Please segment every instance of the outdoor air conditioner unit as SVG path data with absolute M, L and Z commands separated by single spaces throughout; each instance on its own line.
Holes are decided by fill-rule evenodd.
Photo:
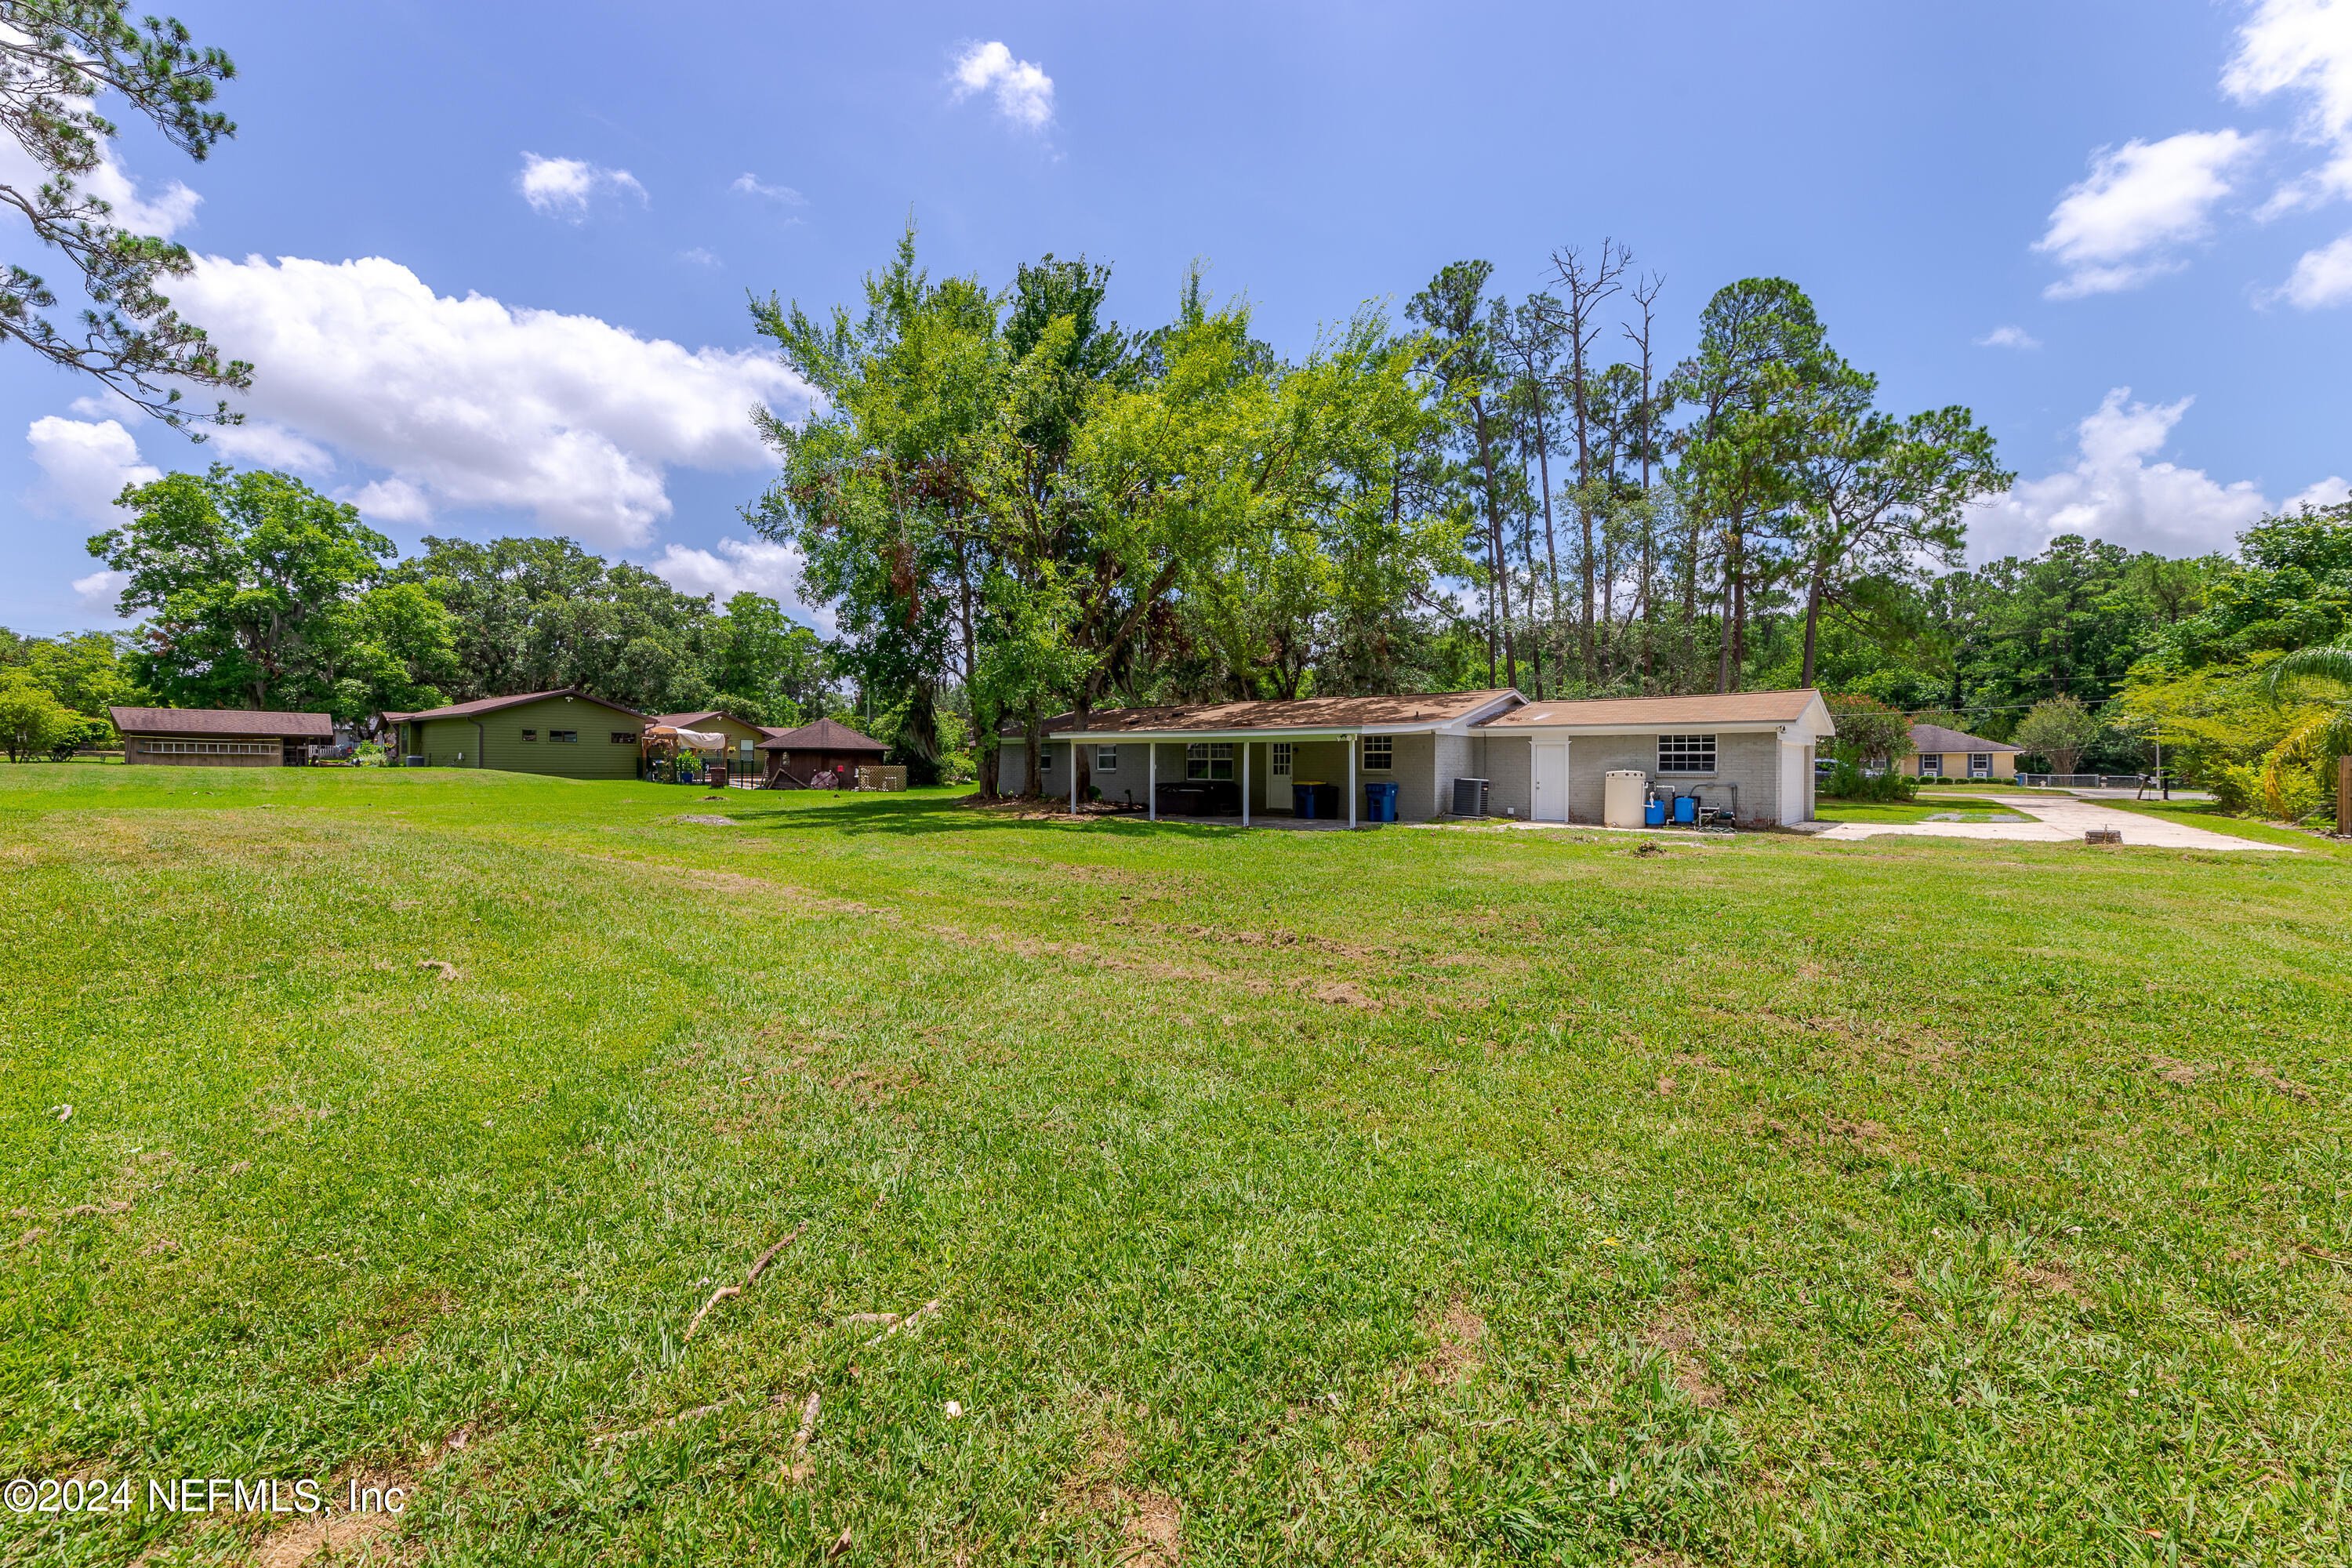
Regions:
M 1452 815 L 1459 816 L 1483 816 L 1489 814 L 1488 801 L 1489 781 L 1486 779 L 1463 777 L 1454 780 Z
M 420 755 L 404 755 L 402 760 L 402 765 L 408 767 L 422 767 L 425 765 L 425 758 Z

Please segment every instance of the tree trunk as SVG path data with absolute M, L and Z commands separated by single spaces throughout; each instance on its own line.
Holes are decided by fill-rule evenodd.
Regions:
M 1509 602 L 1508 575 L 1496 483 L 1491 431 L 1483 398 L 1472 404 L 1483 476 L 1491 563 L 1489 656 L 1491 685 L 1495 679 L 1495 645 L 1498 622 L 1502 656 L 1509 687 L 1517 685 L 1514 641 L 1508 621 Z
M 1823 580 L 1828 564 L 1817 559 L 1809 587 L 1800 688 L 1808 689 L 1814 685 L 1818 625 L 1823 595 Z

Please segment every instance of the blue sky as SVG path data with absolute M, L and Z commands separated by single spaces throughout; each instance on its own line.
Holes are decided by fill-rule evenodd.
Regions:
M 124 478 L 223 458 L 287 467 L 352 500 L 405 549 L 425 533 L 566 532 L 701 590 L 790 592 L 792 562 L 737 520 L 766 470 L 741 412 L 755 396 L 794 407 L 799 392 L 750 333 L 746 289 L 822 305 L 848 299 L 912 214 L 928 265 L 994 281 L 1045 251 L 1113 262 L 1115 314 L 1132 326 L 1165 319 L 1189 259 L 1208 258 L 1214 290 L 1249 295 L 1265 334 L 1291 353 L 1368 300 L 1397 306 L 1448 259 L 1486 257 L 1513 296 L 1545 283 L 1550 249 L 1615 237 L 1664 278 L 1666 353 L 1680 353 L 1709 293 L 1742 275 L 1784 274 L 1811 292 L 1843 353 L 1879 374 L 1892 409 L 1966 403 L 1996 432 L 2019 486 L 1977 519 L 1978 552 L 2031 549 L 2062 529 L 2183 553 L 2219 547 L 2267 506 L 2341 496 L 2352 269 L 2352 0 L 2091 0 L 1929 7 L 1863 5 L 1531 5 L 540 6 L 246 3 L 175 8 L 242 68 L 223 97 L 240 134 L 197 167 L 130 126 L 116 152 L 121 186 L 208 262 L 174 296 L 258 373 L 247 428 L 205 448 L 91 398 L 92 387 L 0 347 L 0 624 L 40 633 L 113 623 L 82 544 Z M 0 226 L 0 256 L 57 275 L 20 230 Z

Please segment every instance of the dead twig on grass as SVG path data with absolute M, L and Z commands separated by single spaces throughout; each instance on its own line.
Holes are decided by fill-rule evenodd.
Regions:
M 2296 1244 L 2297 1250 L 2314 1258 L 2342 1268 L 2352 1268 L 2352 1259 L 2319 1248 L 2306 1244 Z
M 873 1348 L 894 1335 L 912 1330 L 925 1319 L 938 1313 L 941 1304 L 940 1299 L 933 1299 L 901 1320 L 893 1323 L 868 1343 L 868 1348 Z
M 736 1399 L 730 1398 L 682 1412 L 642 1427 L 623 1432 L 599 1435 L 590 1438 L 591 1447 L 621 1442 L 682 1424 L 721 1410 L 735 1403 Z
M 740 1295 L 755 1282 L 775 1255 L 785 1246 L 796 1239 L 805 1227 L 804 1224 L 795 1227 L 772 1245 L 751 1265 L 742 1284 L 719 1287 L 694 1314 L 682 1336 L 681 1342 L 690 1342 L 706 1315 L 723 1299 Z
M 806 1450 L 813 1437 L 821 1405 L 819 1392 L 812 1390 L 803 1405 L 801 1422 L 792 1439 L 791 1457 L 786 1468 L 787 1479 L 796 1484 L 806 1479 L 812 1468 L 806 1457 Z

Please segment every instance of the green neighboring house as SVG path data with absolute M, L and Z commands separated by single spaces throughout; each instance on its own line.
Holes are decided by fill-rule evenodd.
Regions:
M 474 700 L 418 712 L 387 712 L 383 719 L 393 728 L 396 753 L 406 765 L 474 767 L 587 779 L 635 779 L 639 773 L 640 733 L 648 721 L 635 710 L 571 689 Z

